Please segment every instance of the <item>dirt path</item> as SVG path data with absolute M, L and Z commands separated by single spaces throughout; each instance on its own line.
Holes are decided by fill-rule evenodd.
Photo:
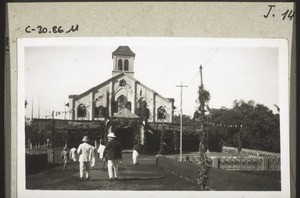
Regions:
M 79 172 L 77 164 L 74 170 L 71 164 L 70 164 L 67 170 L 63 171 L 61 166 L 46 170 L 36 174 L 26 176 L 26 188 L 29 189 L 54 190 L 199 190 L 199 186 L 171 174 L 165 172 L 155 165 L 156 160 L 155 156 L 148 156 L 142 155 L 140 158 L 140 164 L 135 166 L 132 164 L 131 157 L 131 153 L 123 153 L 123 161 L 119 168 L 119 181 L 110 182 L 108 179 L 108 175 L 107 170 L 100 170 L 100 165 L 99 161 L 96 161 L 96 166 L 91 171 L 91 180 L 79 181 Z

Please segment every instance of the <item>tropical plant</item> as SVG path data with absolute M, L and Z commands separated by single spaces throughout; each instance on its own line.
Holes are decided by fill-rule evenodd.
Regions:
M 265 106 L 261 104 L 257 104 L 252 100 L 246 102 L 242 100 L 235 100 L 233 103 L 233 108 L 211 109 L 210 113 L 208 116 L 208 122 L 215 124 L 208 126 L 209 133 L 209 137 L 218 137 L 222 139 L 227 146 L 240 147 L 252 149 L 268 151 L 273 152 L 280 152 L 280 142 L 279 119 L 279 114 L 275 114 L 269 109 Z M 239 126 L 237 127 L 226 127 L 229 125 Z M 216 124 L 221 124 L 217 127 Z

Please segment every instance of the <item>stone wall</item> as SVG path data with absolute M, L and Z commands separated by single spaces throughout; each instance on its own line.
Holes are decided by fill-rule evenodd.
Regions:
M 271 170 L 280 170 L 280 158 L 260 157 L 235 157 L 227 156 L 225 157 L 214 157 L 208 158 L 208 166 L 214 168 L 230 170 L 252 170 L 257 171 L 266 170 L 264 171 Z M 194 164 L 198 164 L 199 162 L 199 156 L 193 155 L 195 156 L 189 156 L 188 160 L 185 155 L 183 158 L 183 161 L 188 162 L 193 162 Z M 177 161 L 179 161 L 179 156 L 177 155 L 163 155 L 162 158 L 165 158 Z
M 43 154 L 44 156 L 46 153 L 47 157 L 47 163 L 51 163 L 55 162 L 53 160 L 53 150 L 51 149 L 42 149 L 44 150 L 40 149 L 38 150 L 34 149 L 30 150 L 31 149 L 27 149 L 26 152 L 26 158 L 28 154 L 28 156 L 33 156 L 35 155 L 38 156 Z
M 246 149 L 242 148 L 240 153 L 243 154 L 252 156 L 263 157 L 267 157 L 280 158 L 280 153 L 269 152 L 265 151 L 249 149 Z M 228 153 L 238 153 L 238 149 L 234 147 L 229 147 L 223 146 L 222 151 Z
M 280 158 L 276 158 L 258 157 L 226 157 L 216 158 L 216 157 L 210 159 L 211 163 L 211 167 L 216 168 L 231 170 L 280 170 Z

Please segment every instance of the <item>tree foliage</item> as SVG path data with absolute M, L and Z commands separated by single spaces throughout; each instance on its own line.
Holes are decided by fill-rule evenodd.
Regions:
M 204 88 L 203 84 L 199 87 L 198 94 L 198 101 L 199 105 L 197 113 L 195 111 L 194 117 L 199 116 L 195 119 L 198 119 L 201 129 L 200 127 L 199 138 L 199 157 L 198 176 L 199 174 L 198 182 L 203 190 L 208 188 L 207 182 L 208 180 L 208 169 L 207 158 L 206 154 L 208 146 L 208 133 L 205 122 L 207 121 L 207 117 L 205 113 L 206 113 L 208 108 L 204 107 L 208 107 L 208 103 L 210 99 L 210 93 L 206 90 Z
M 200 117 L 204 119 L 205 115 L 203 114 L 208 111 L 209 107 L 208 109 L 208 103 L 210 99 L 210 97 L 211 97 L 209 92 L 205 89 L 203 85 L 201 85 L 200 87 L 199 85 L 198 95 L 198 99 L 195 101 L 199 104 L 198 109 L 195 113 L 194 116 L 195 118 L 195 116 L 199 118 L 200 118 Z M 206 110 L 205 108 L 206 106 Z
M 195 123 L 191 117 L 192 116 L 184 115 L 183 113 L 182 118 L 182 122 L 184 126 L 188 125 L 190 126 L 195 124 Z M 173 123 L 174 122 L 176 124 L 180 124 L 180 115 L 174 115 Z
M 261 104 L 257 104 L 252 100 L 246 102 L 242 100 L 235 100 L 233 104 L 233 108 L 229 109 L 225 108 L 217 109 L 212 109 L 209 115 L 208 120 L 213 123 L 216 123 L 224 125 L 233 125 L 242 126 L 242 128 L 232 127 L 232 128 L 216 126 L 210 126 L 210 135 L 212 136 L 218 133 L 218 137 L 224 138 L 225 145 L 237 147 L 239 146 L 239 137 L 241 134 L 242 143 L 242 147 L 245 148 L 262 150 L 274 152 L 280 152 L 280 141 L 279 118 L 279 114 L 275 114 L 267 107 Z

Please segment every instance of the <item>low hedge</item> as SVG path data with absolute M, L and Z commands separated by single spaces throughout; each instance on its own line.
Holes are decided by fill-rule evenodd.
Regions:
M 210 189 L 213 190 L 234 191 L 232 190 L 249 191 L 262 191 L 269 190 L 276 191 L 281 189 L 280 178 L 280 171 L 275 171 L 270 174 L 269 175 L 270 171 L 251 171 L 243 172 L 239 171 L 227 170 L 215 168 L 209 168 L 209 177 L 208 184 Z M 191 162 L 181 162 L 173 159 L 169 159 L 162 156 L 157 158 L 157 165 L 165 170 L 178 176 L 194 183 L 199 183 L 197 182 L 198 176 L 198 167 L 197 163 Z M 259 172 L 259 174 L 256 173 Z

